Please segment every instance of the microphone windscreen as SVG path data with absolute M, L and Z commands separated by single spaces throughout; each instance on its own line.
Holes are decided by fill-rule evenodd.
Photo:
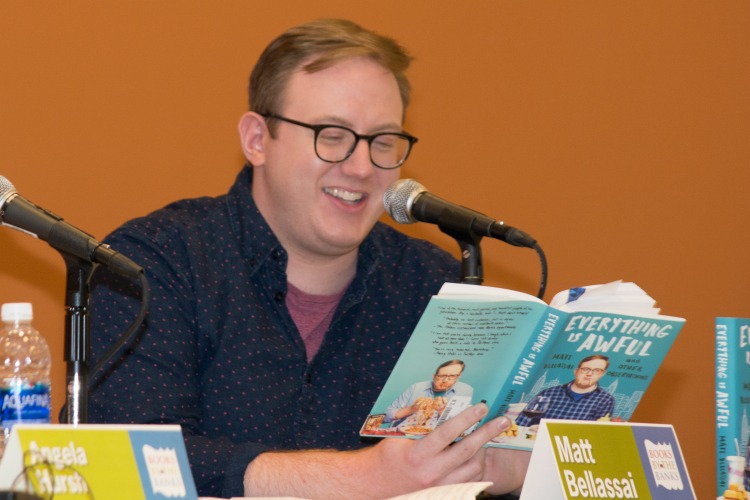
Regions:
M 5 195 L 12 190 L 14 190 L 14 186 L 13 185 L 8 179 L 3 176 L 0 175 L 0 198 L 1 198 Z
M 399 179 L 390 185 L 384 194 L 383 202 L 386 210 L 389 214 L 397 223 L 408 224 L 418 221 L 411 216 L 411 206 L 413 202 L 419 194 L 426 191 L 425 187 L 418 182 L 412 179 Z
M 6 201 L 14 194 L 17 193 L 12 183 L 5 177 L 0 175 L 0 224 L 2 217 L 2 211 Z

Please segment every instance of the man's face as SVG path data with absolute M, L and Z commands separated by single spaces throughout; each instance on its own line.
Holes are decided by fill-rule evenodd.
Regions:
M 340 163 L 326 163 L 315 155 L 313 130 L 284 122 L 276 121 L 275 138 L 266 137 L 264 142 L 265 160 L 262 165 L 256 165 L 253 192 L 259 208 L 281 242 L 287 250 L 313 262 L 320 256 L 337 256 L 355 252 L 383 212 L 383 194 L 387 187 L 399 177 L 399 169 L 383 170 L 371 164 L 367 142 L 361 140 L 350 157 Z M 392 73 L 369 58 L 361 57 L 342 61 L 329 68 L 314 73 L 296 72 L 291 76 L 284 94 L 282 116 L 310 124 L 327 124 L 342 125 L 362 134 L 402 130 L 403 105 L 396 80 Z
M 595 387 L 601 377 L 605 374 L 607 362 L 601 359 L 593 359 L 582 364 L 575 371 L 574 387 L 583 390 L 589 390 Z
M 463 371 L 463 366 L 459 364 L 454 364 L 440 368 L 437 373 L 433 377 L 433 390 L 436 392 L 443 392 L 454 386 Z

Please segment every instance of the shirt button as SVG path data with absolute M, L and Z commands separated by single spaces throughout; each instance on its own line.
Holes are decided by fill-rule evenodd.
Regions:
M 278 260 L 281 258 L 282 254 L 281 250 L 277 249 L 274 249 L 272 253 L 272 257 L 274 260 Z
M 279 291 L 278 293 L 277 291 L 274 297 L 274 300 L 279 303 L 283 301 L 284 299 L 284 293 Z

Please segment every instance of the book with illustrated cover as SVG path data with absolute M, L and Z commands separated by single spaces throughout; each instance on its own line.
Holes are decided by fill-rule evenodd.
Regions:
M 488 445 L 520 449 L 532 449 L 541 418 L 625 421 L 629 419 L 684 324 L 684 319 L 661 315 L 653 299 L 634 283 L 616 282 L 572 289 L 558 293 L 548 305 L 534 296 L 510 290 L 483 286 L 447 283 L 433 296 L 360 431 L 361 436 L 419 438 L 466 408 L 483 400 L 491 409 L 484 421 L 504 414 L 514 421 L 513 427 L 492 440 Z
M 750 435 L 750 426 L 747 421 L 750 416 L 750 318 L 724 317 L 716 317 L 715 322 L 715 372 L 716 450 L 717 496 L 722 496 L 730 490 L 728 498 L 748 498 L 747 491 L 750 487 L 747 472 L 742 482 L 742 474 L 737 476 L 741 479 L 730 480 L 728 457 L 735 457 L 734 463 L 747 462 L 748 439 Z

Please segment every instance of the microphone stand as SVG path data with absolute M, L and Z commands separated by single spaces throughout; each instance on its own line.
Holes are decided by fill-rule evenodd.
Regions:
M 480 244 L 483 236 L 477 235 L 473 229 L 466 227 L 464 220 L 461 215 L 451 210 L 445 210 L 438 219 L 437 224 L 442 232 L 456 239 L 461 250 L 461 261 L 462 265 L 461 276 L 461 283 L 481 285 L 483 281 L 483 273 L 481 247 Z
M 89 280 L 96 265 L 63 252 L 62 255 L 67 267 L 65 304 L 66 310 L 65 335 L 66 391 L 65 423 L 73 424 L 86 423 L 88 419 L 88 396 L 87 392 L 88 374 L 88 364 L 90 356 L 90 333 Z
M 462 271 L 461 272 L 461 283 L 481 285 L 483 281 L 483 273 L 481 255 L 481 248 L 479 244 L 480 237 L 471 237 L 466 239 L 456 238 L 458 242 L 461 252 Z

